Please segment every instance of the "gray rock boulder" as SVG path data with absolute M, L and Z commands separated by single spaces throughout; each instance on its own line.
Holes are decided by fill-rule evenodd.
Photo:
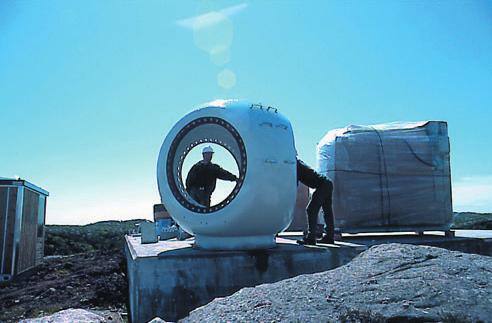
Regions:
M 348 264 L 333 270 L 317 274 L 303 275 L 275 283 L 262 285 L 252 288 L 246 288 L 228 297 L 216 299 L 210 303 L 193 311 L 181 322 L 232 321 L 292 322 L 449 322 L 492 322 L 492 257 L 461 253 L 433 247 L 398 244 L 387 244 L 375 246 L 361 254 Z
M 168 322 L 167 322 L 158 317 L 155 317 L 155 318 L 148 322 L 149 323 L 170 323 Z
M 67 309 L 55 313 L 49 316 L 45 316 L 40 318 L 24 320 L 20 321 L 20 323 L 59 323 L 63 322 L 92 323 L 103 323 L 107 322 L 104 317 L 101 316 L 83 309 Z

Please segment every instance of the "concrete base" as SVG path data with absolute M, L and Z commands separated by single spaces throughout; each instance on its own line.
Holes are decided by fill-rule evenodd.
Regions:
M 193 241 L 163 241 L 153 244 L 142 245 L 138 237 L 126 236 L 126 250 L 128 269 L 131 319 L 133 323 L 147 322 L 157 316 L 168 321 L 175 321 L 186 316 L 190 311 L 209 302 L 217 297 L 228 296 L 244 287 L 250 287 L 265 283 L 271 283 L 299 275 L 329 270 L 345 264 L 367 247 L 359 245 L 344 243 L 322 247 L 305 247 L 296 245 L 294 241 L 281 238 L 277 239 L 277 247 L 271 249 L 244 251 L 214 251 L 200 250 L 192 248 Z
M 431 231 L 420 234 L 409 232 L 370 234 L 343 235 L 342 241 L 365 245 L 369 247 L 380 244 L 389 243 L 399 243 L 434 246 L 450 250 L 483 255 L 488 256 L 492 256 L 492 230 L 453 230 L 455 236 L 447 236 L 443 231 Z
M 214 250 L 237 250 L 239 245 L 241 250 L 267 249 L 276 247 L 275 239 L 275 235 L 244 236 L 238 237 L 212 237 L 200 235 L 195 235 L 195 245 L 201 249 Z
M 456 237 L 446 237 L 444 232 L 426 232 L 423 236 L 410 232 L 348 235 L 344 234 L 341 242 L 337 241 L 336 245 L 326 245 L 310 247 L 298 246 L 294 240 L 300 238 L 302 233 L 282 233 L 277 240 L 277 247 L 272 249 L 244 251 L 206 251 L 192 248 L 193 240 L 183 241 L 170 240 L 141 245 L 139 237 L 126 236 L 126 246 L 125 250 L 127 255 L 131 318 L 133 323 L 147 322 L 157 316 L 169 321 L 175 321 L 186 316 L 190 311 L 209 302 L 215 298 L 230 295 L 244 287 L 250 287 L 265 283 L 269 283 L 304 274 L 326 271 L 347 263 L 358 254 L 373 245 L 385 243 L 404 243 L 434 246 L 464 252 L 492 256 L 492 230 L 456 230 Z

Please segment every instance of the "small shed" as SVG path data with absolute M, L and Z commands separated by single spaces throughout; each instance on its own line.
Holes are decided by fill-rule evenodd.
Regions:
M 41 188 L 23 179 L 18 179 L 0 178 L 0 281 L 10 280 L 14 276 L 23 272 L 41 263 L 44 255 L 44 245 L 46 206 L 46 200 L 49 193 Z

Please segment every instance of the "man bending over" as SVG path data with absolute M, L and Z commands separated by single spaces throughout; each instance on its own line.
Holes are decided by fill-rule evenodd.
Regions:
M 302 161 L 297 158 L 297 175 L 298 181 L 311 188 L 315 189 L 308 204 L 306 211 L 307 215 L 308 230 L 307 234 L 302 240 L 298 240 L 297 243 L 304 245 L 315 245 L 316 243 L 318 216 L 321 207 L 323 210 L 325 225 L 324 232 L 322 238 L 317 242 L 329 244 L 334 244 L 334 221 L 332 207 L 332 200 L 333 184 L 328 178 L 316 172 Z

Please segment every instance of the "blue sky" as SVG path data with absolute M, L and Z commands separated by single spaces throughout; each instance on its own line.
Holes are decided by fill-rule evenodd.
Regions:
M 315 145 L 327 130 L 353 124 L 369 124 L 393 121 L 446 120 L 449 124 L 455 210 L 492 212 L 492 133 L 492 1 L 250 1 L 90 1 L 1 1 L 0 10 L 0 176 L 21 176 L 50 191 L 47 223 L 86 223 L 105 219 L 152 218 L 152 204 L 159 201 L 155 176 L 158 151 L 166 133 L 181 116 L 198 104 L 218 98 L 241 98 L 275 106 L 290 119 L 294 127 L 299 154 L 307 163 L 315 164 Z

